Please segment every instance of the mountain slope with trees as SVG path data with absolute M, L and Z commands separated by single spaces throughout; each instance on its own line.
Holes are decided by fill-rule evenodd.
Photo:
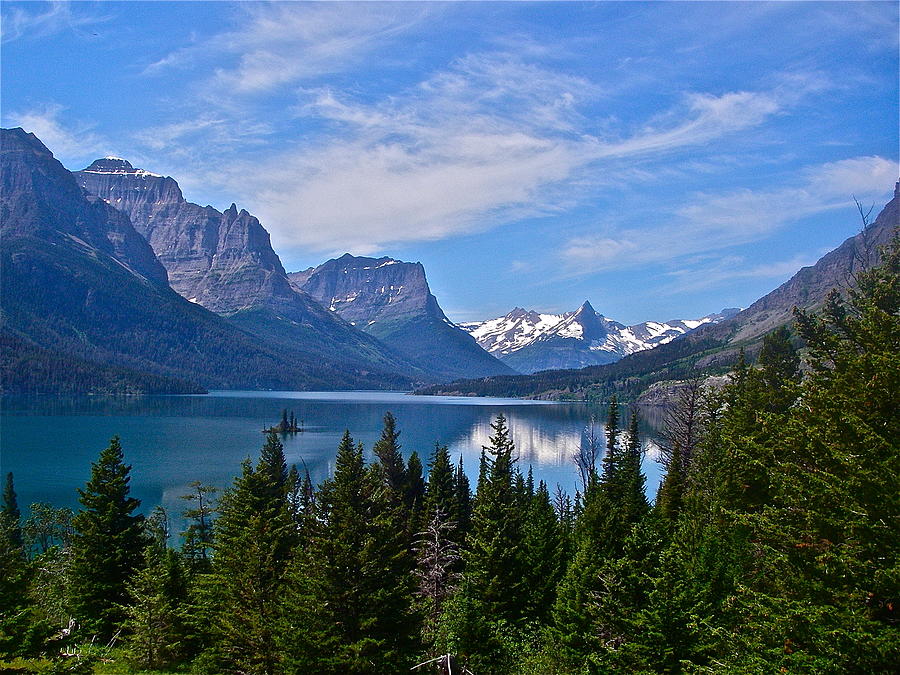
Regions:
M 16 128 L 0 132 L 2 180 L 0 207 L 2 234 L 2 362 L 4 392 L 176 392 L 201 391 L 205 388 L 375 388 L 409 386 L 408 378 L 367 367 L 352 368 L 301 355 L 286 348 L 256 339 L 218 316 L 178 295 L 168 286 L 166 272 L 145 240 L 131 227 L 128 217 L 99 199 L 86 196 L 73 177 L 35 136 Z
M 299 360 L 319 360 L 330 364 L 336 370 L 381 372 L 406 375 L 410 379 L 425 381 L 436 380 L 370 335 L 354 328 L 333 312 L 328 312 L 306 293 L 292 287 L 278 256 L 272 248 L 269 234 L 256 217 L 233 204 L 223 212 L 186 201 L 175 179 L 134 168 L 126 159 L 104 158 L 73 174 L 82 187 L 128 216 L 135 228 L 147 241 L 167 271 L 171 287 L 183 297 L 229 319 L 248 333 L 291 350 Z
M 473 380 L 461 380 L 446 385 L 423 388 L 420 393 L 608 400 L 614 394 L 631 401 L 656 382 L 688 379 L 699 373 L 722 374 L 730 370 L 742 349 L 750 356 L 756 354 L 762 345 L 762 337 L 774 328 L 791 323 L 794 306 L 807 310 L 821 308 L 832 288 L 852 288 L 858 274 L 880 262 L 879 248 L 891 241 L 900 224 L 900 182 L 892 198 L 872 223 L 865 222 L 861 232 L 845 241 L 810 267 L 803 268 L 789 280 L 733 317 L 714 325 L 704 326 L 655 349 L 632 354 L 613 364 L 572 370 L 549 370 L 526 376 L 498 376 Z

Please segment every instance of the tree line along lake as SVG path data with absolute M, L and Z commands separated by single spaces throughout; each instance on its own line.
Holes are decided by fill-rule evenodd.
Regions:
M 474 487 L 482 446 L 489 445 L 490 423 L 502 412 L 508 419 L 523 474 L 531 467 L 536 481 L 544 480 L 552 493 L 558 485 L 572 496 L 578 487 L 578 473 L 572 457 L 587 442 L 592 415 L 598 445 L 604 446 L 603 429 L 607 408 L 581 403 L 560 403 L 494 398 L 412 396 L 401 392 L 288 392 L 222 391 L 198 396 L 84 397 L 35 396 L 3 398 L 0 437 L 2 473 L 13 472 L 20 504 L 24 507 L 37 502 L 78 509 L 78 490 L 89 478 L 91 464 L 113 436 L 119 435 L 127 463 L 132 465 L 131 494 L 141 500 L 143 512 L 162 504 L 172 519 L 177 533 L 184 502 L 178 497 L 189 492 L 192 480 L 223 489 L 229 487 L 244 458 L 256 459 L 264 442 L 263 429 L 279 423 L 283 409 L 293 413 L 303 432 L 282 435 L 287 462 L 308 471 L 315 485 L 332 473 L 337 446 L 345 428 L 364 445 L 370 461 L 372 445 L 381 433 L 383 416 L 389 410 L 397 420 L 404 457 L 416 451 L 425 466 L 436 442 L 447 445 L 454 463 L 462 456 L 465 469 Z M 648 497 L 654 496 L 662 472 L 656 458 L 658 413 L 643 411 L 642 436 Z

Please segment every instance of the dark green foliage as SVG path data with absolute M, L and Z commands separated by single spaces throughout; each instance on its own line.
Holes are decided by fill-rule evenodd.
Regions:
M 396 421 L 391 413 L 387 412 L 384 417 L 384 424 L 381 436 L 374 444 L 373 451 L 380 463 L 384 482 L 399 498 L 403 498 L 407 481 L 405 464 L 400 450 L 399 437 L 400 433 L 396 428 Z
M 315 510 L 317 524 L 302 556 L 292 571 L 294 586 L 285 615 L 282 633 L 288 672 L 358 673 L 407 671 L 414 652 L 418 624 L 412 612 L 413 560 L 398 509 L 381 481 L 382 473 L 365 470 L 362 446 L 355 446 L 349 432 L 345 432 L 337 453 L 334 476 L 323 483 L 317 496 Z
M 122 625 L 125 630 L 124 648 L 129 660 L 139 667 L 149 669 L 162 669 L 171 667 L 184 659 L 186 653 L 187 617 L 187 589 L 180 557 L 177 553 L 154 542 L 145 549 L 143 567 L 127 585 L 130 601 L 123 609 L 126 617 Z
M 22 548 L 23 544 L 23 537 L 21 525 L 21 514 L 18 504 L 14 486 L 13 476 L 12 472 L 8 472 L 6 477 L 2 494 L 2 504 L 0 504 L 0 521 L 8 530 L 7 536 L 10 537 L 12 544 L 18 548 Z
M 563 538 L 546 484 L 541 480 L 537 489 L 530 498 L 526 513 L 522 546 L 523 570 L 525 575 L 526 613 L 529 619 L 544 624 L 548 622 L 551 608 L 555 599 L 556 589 L 565 568 L 565 549 L 563 545 Z
M 215 523 L 216 554 L 213 560 L 213 593 L 215 653 L 223 667 L 269 675 L 279 671 L 282 655 L 276 644 L 275 628 L 285 587 L 285 572 L 297 543 L 297 534 L 287 497 L 287 471 L 281 444 L 275 433 L 269 435 L 256 468 L 247 460 L 232 488 L 223 495 L 219 504 L 219 516 Z
M 89 634 L 96 633 L 103 642 L 110 638 L 123 619 L 122 606 L 128 603 L 126 583 L 142 564 L 142 552 L 146 542 L 143 532 L 143 516 L 135 513 L 140 501 L 129 495 L 130 467 L 124 463 L 123 452 L 118 437 L 114 437 L 92 466 L 91 477 L 84 490 L 79 490 L 81 509 L 72 521 L 75 532 L 72 543 L 70 581 L 71 603 L 74 617 Z
M 426 511 L 430 519 L 436 513 L 443 513 L 445 518 L 454 520 L 456 489 L 454 470 L 447 446 L 436 443 L 429 462 L 429 469 L 425 497 Z
M 457 524 L 457 529 L 461 542 L 471 529 L 472 501 L 470 484 L 467 476 L 464 471 L 462 455 L 456 469 L 454 484 L 454 493 L 453 506 L 451 512 L 451 517 Z
M 409 523 L 408 528 L 411 537 L 422 530 L 427 522 L 425 511 L 425 502 L 426 486 L 423 474 L 423 467 L 417 452 L 413 451 L 408 459 L 406 470 L 406 483 L 403 497 Z
M 500 414 L 492 425 L 494 434 L 490 439 L 491 445 L 486 447 L 485 474 L 482 487 L 478 492 L 472 516 L 471 530 L 466 542 L 465 569 L 466 580 L 465 591 L 478 599 L 490 617 L 515 623 L 523 619 L 523 572 L 520 551 L 523 539 L 524 514 L 520 509 L 514 484 L 517 472 L 514 467 L 514 447 L 504 415 Z
M 16 501 L 12 476 L 9 472 L 3 494 L 3 502 L 0 511 L 0 656 L 28 656 L 36 653 L 41 641 L 43 627 L 37 619 L 35 610 L 27 594 L 28 589 L 33 573 L 33 566 L 26 559 L 19 522 L 20 515 Z

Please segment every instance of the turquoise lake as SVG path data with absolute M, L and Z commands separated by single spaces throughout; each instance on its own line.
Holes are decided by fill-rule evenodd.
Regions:
M 24 508 L 37 501 L 77 509 L 77 490 L 89 479 L 91 463 L 114 435 L 119 435 L 127 462 L 132 465 L 132 494 L 141 500 L 144 512 L 161 503 L 176 521 L 185 504 L 179 497 L 195 479 L 222 489 L 228 487 L 246 457 L 255 460 L 264 441 L 263 428 L 279 422 L 282 409 L 289 409 L 304 423 L 305 432 L 283 437 L 288 464 L 296 463 L 301 472 L 305 466 L 316 484 L 331 473 L 338 444 L 345 428 L 365 446 L 369 459 L 373 442 L 379 437 L 384 413 L 390 411 L 397 419 L 403 455 L 417 451 L 425 465 L 436 441 L 448 445 L 455 462 L 461 455 L 474 489 L 480 451 L 489 441 L 491 423 L 501 411 L 509 421 L 523 473 L 533 466 L 535 479 L 547 481 L 552 493 L 557 483 L 572 496 L 579 485 L 572 456 L 586 440 L 586 429 L 592 414 L 601 422 L 595 426 L 602 444 L 602 423 L 607 411 L 584 404 L 541 402 L 492 398 L 424 397 L 392 392 L 277 392 L 233 391 L 203 395 L 123 398 L 83 397 L 35 397 L 3 399 L 0 420 L 0 471 L 13 471 L 19 503 Z M 661 468 L 655 459 L 654 431 L 643 424 L 648 495 L 655 494 Z

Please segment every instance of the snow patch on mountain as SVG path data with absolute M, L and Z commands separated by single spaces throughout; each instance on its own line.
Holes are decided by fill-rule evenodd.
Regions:
M 539 313 L 517 307 L 505 316 L 478 322 L 459 323 L 460 328 L 470 333 L 482 348 L 504 360 L 513 357 L 518 369 L 531 370 L 520 363 L 522 359 L 533 361 L 535 370 L 548 362 L 539 355 L 553 352 L 554 363 L 561 363 L 560 367 L 579 367 L 591 362 L 608 363 L 633 353 L 653 348 L 671 341 L 705 324 L 716 323 L 737 313 L 738 309 L 728 309 L 698 319 L 642 322 L 628 327 L 598 313 L 586 301 L 577 311 L 560 314 Z

